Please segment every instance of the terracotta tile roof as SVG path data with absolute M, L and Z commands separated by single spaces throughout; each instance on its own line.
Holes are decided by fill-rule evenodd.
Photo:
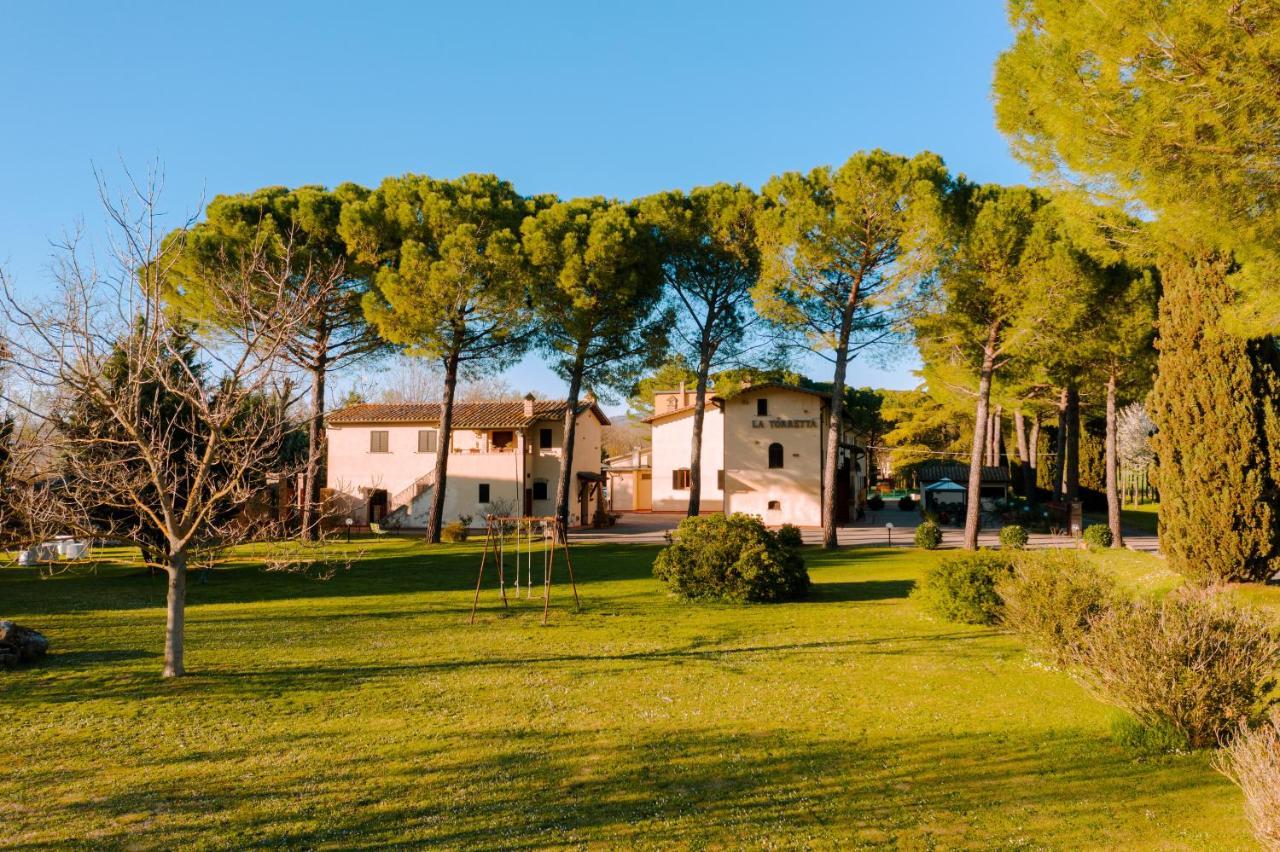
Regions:
M 464 429 L 489 428 L 524 428 L 540 420 L 560 418 L 564 416 L 566 405 L 564 400 L 533 401 L 533 417 L 526 416 L 524 401 L 460 402 L 453 404 L 453 427 Z M 377 423 L 439 423 L 441 407 L 440 403 L 364 403 L 346 407 L 328 415 L 326 421 L 332 424 Z M 609 425 L 609 420 L 594 402 L 580 403 L 580 412 L 592 411 L 602 424 Z

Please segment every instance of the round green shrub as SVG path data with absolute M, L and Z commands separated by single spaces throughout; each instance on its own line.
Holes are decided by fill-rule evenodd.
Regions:
M 942 530 L 936 522 L 930 520 L 926 520 L 916 527 L 914 538 L 915 545 L 920 548 L 928 550 L 935 550 L 940 546 L 942 539 Z
M 873 511 L 879 511 L 884 509 L 885 504 L 883 498 L 878 494 L 873 494 L 868 500 L 867 504 L 869 509 Z
M 983 549 L 944 560 L 928 570 L 923 584 L 914 594 L 930 612 L 949 621 L 972 624 L 993 624 L 999 619 L 1001 603 L 995 589 L 997 580 L 1010 573 L 1010 562 L 1007 556 L 992 550 Z
M 809 590 L 810 580 L 802 558 L 795 548 L 786 546 L 754 516 L 736 513 L 728 516 L 721 514 L 691 517 L 682 520 L 671 537 L 671 543 L 660 552 L 654 563 L 654 575 L 682 597 L 693 599 L 717 599 L 731 601 L 774 602 L 802 598 Z
M 1000 532 L 999 537 L 1002 548 L 1013 549 L 1021 549 L 1025 548 L 1028 542 L 1028 531 L 1023 527 L 1016 524 L 1011 524 L 1003 527 Z
M 1099 524 L 1094 524 L 1085 528 L 1083 534 L 1083 538 L 1087 545 L 1098 548 L 1107 548 L 1112 546 L 1113 542 L 1113 536 L 1111 530 L 1107 525 Z
M 792 524 L 782 524 L 774 534 L 779 544 L 786 548 L 797 549 L 803 546 L 803 540 L 801 530 L 796 526 Z
M 915 508 L 915 501 L 909 496 L 903 496 L 898 501 L 898 508 L 903 511 L 909 511 Z

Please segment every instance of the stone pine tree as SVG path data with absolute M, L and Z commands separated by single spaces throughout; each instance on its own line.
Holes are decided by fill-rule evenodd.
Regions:
M 301 532 L 305 538 L 315 537 L 323 476 L 326 381 L 330 374 L 386 351 L 386 344 L 366 320 L 360 304 L 371 283 L 369 268 L 347 261 L 346 247 L 338 231 L 342 207 L 363 200 L 368 190 L 348 183 L 331 190 L 317 186 L 264 188 L 246 194 L 218 196 L 209 205 L 203 222 L 169 236 L 185 243 L 166 279 L 168 302 L 202 327 L 241 336 L 262 318 L 251 318 L 251 325 L 219 308 L 222 270 L 229 259 L 266 252 L 276 264 L 287 261 L 297 302 L 314 306 L 306 322 L 300 325 L 282 353 L 288 364 L 305 373 L 310 382 L 310 407 L 307 426 L 307 453 L 302 485 Z M 258 301 L 268 307 L 274 295 L 273 282 L 245 282 L 261 291 Z
M 1162 261 L 1164 291 L 1159 312 L 1160 367 L 1151 399 L 1152 415 L 1158 429 L 1151 441 L 1157 458 L 1157 483 L 1160 491 L 1161 546 L 1172 567 L 1192 578 L 1211 580 L 1259 580 L 1276 570 L 1277 543 L 1280 422 L 1274 402 L 1280 392 L 1276 349 L 1270 340 L 1246 340 L 1222 328 L 1222 316 L 1233 300 L 1227 259 L 1209 254 L 1192 263 L 1168 260 Z
M 493 372 L 515 363 L 530 336 L 517 232 L 536 202 L 521 197 L 510 184 L 491 175 L 470 174 L 451 181 L 415 175 L 387 179 L 370 197 L 344 211 L 341 230 L 353 252 L 362 262 L 378 266 L 374 289 L 364 296 L 364 312 L 383 337 L 439 364 L 443 375 L 440 421 L 426 536 L 429 542 L 439 542 L 442 528 L 454 404 L 459 379 Z
M 663 281 L 661 257 L 653 234 L 639 222 L 637 209 L 612 200 L 594 197 L 557 202 L 524 221 L 522 235 L 538 346 L 550 357 L 552 366 L 568 385 L 560 468 L 554 509 L 565 529 L 568 525 L 577 419 L 584 388 L 599 392 L 627 389 L 642 369 L 658 365 L 666 355 L 666 331 L 672 317 L 662 315 Z
M 744 339 L 757 318 L 752 307 L 751 292 L 759 277 L 759 254 L 755 226 L 756 193 L 741 185 L 719 184 L 686 192 L 667 192 L 638 201 L 641 223 L 652 230 L 662 261 L 667 290 L 676 320 L 671 332 L 672 340 L 693 370 L 695 390 L 690 457 L 690 483 L 687 513 L 691 516 L 699 514 L 702 476 L 701 451 L 709 379 L 713 372 L 734 362 L 742 353 Z
M 1023 362 L 1061 388 L 1058 429 L 1061 450 L 1060 493 L 1063 500 L 1076 500 L 1080 489 L 1084 445 L 1091 437 L 1082 431 L 1082 401 L 1095 403 L 1105 398 L 1107 460 L 1089 486 L 1108 490 L 1108 517 L 1116 547 L 1122 546 L 1117 457 L 1115 453 L 1115 419 L 1118 402 L 1146 392 L 1151 382 L 1156 289 L 1152 270 L 1129 258 L 1136 255 L 1124 242 L 1141 232 L 1141 224 L 1073 194 L 1059 194 L 1045 214 L 1041 232 L 1044 236 L 1027 265 L 1028 294 L 1033 303 L 1042 307 L 1028 320 L 1033 333 L 1023 351 Z
M 1124 264 L 1119 264 L 1111 268 L 1097 299 L 1099 324 L 1094 338 L 1098 352 L 1096 363 L 1105 387 L 1105 487 L 1108 509 L 1108 520 L 1114 547 L 1124 547 L 1121 519 L 1120 460 L 1118 441 L 1118 411 L 1122 404 L 1145 396 L 1150 389 L 1155 366 L 1153 342 L 1156 322 L 1157 290 L 1153 270 L 1135 269 Z
M 1193 541 L 1221 535 L 1233 540 L 1212 543 L 1250 562 L 1216 573 L 1252 574 L 1262 558 L 1254 534 L 1262 507 L 1231 494 L 1249 491 L 1250 469 L 1225 468 L 1216 454 L 1190 451 L 1211 422 L 1215 434 L 1238 436 L 1257 452 L 1269 452 L 1256 413 L 1274 408 L 1272 333 L 1280 323 L 1280 299 L 1274 286 L 1280 242 L 1280 169 L 1275 130 L 1280 120 L 1273 44 L 1280 11 L 1274 4 L 1155 3 L 1133 0 L 1062 3 L 1051 0 L 1018 0 L 1009 4 L 1016 42 L 998 61 L 995 86 L 998 127 L 1010 137 L 1015 153 L 1042 173 L 1081 183 L 1097 196 L 1141 205 L 1156 214 L 1152 231 L 1162 242 L 1158 266 L 1163 285 L 1157 370 L 1239 392 L 1263 394 L 1250 402 L 1202 410 L 1181 408 L 1173 402 L 1174 379 L 1157 379 L 1168 395 L 1152 412 L 1166 449 L 1185 448 L 1174 460 L 1160 454 L 1161 481 L 1183 496 L 1181 483 L 1197 483 L 1224 497 L 1162 503 L 1161 538 L 1178 542 L 1179 553 Z M 1214 343 L 1213 357 L 1203 358 L 1197 335 L 1173 333 L 1184 326 L 1204 329 L 1205 339 Z M 1177 555 L 1173 561 L 1189 573 L 1204 574 L 1204 567 Z M 1188 385 L 1188 398 L 1209 400 L 1217 391 Z M 1198 377 L 1187 371 L 1199 359 L 1207 365 Z M 1235 512 L 1235 525 L 1223 523 L 1223 512 Z M 1272 462 L 1265 458 L 1253 470 L 1268 470 Z M 1242 338 L 1234 343 L 1222 335 L 1231 332 Z
M 951 182 L 941 159 L 930 153 L 908 158 L 876 150 L 853 155 L 841 168 L 819 167 L 806 174 L 791 172 L 776 176 L 765 185 L 757 226 L 761 245 L 762 277 L 754 292 L 757 311 L 773 323 L 798 335 L 807 349 L 827 359 L 834 366 L 829 398 L 831 415 L 825 440 L 822 494 L 823 546 L 836 547 L 836 483 L 847 370 L 862 341 L 890 331 L 895 311 L 925 268 L 942 198 Z
M 1039 213 L 1047 200 L 1036 191 L 1023 187 L 977 186 L 963 185 L 950 204 L 952 237 L 938 270 L 939 293 L 931 309 L 920 314 L 914 321 L 923 359 L 945 375 L 947 371 L 976 379 L 973 440 L 971 445 L 964 547 L 976 550 L 980 519 L 981 475 L 987 445 L 991 391 L 995 377 L 1025 337 L 1025 316 L 1036 313 L 1026 303 L 1025 262 Z

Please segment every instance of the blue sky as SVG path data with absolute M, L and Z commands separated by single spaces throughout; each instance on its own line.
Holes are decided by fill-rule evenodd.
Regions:
M 101 231 L 91 164 L 118 178 L 120 160 L 138 169 L 157 157 L 166 169 L 166 205 L 177 219 L 206 197 L 274 184 L 359 182 L 374 186 L 383 176 L 413 171 L 448 177 L 469 171 L 496 172 L 529 193 L 604 194 L 623 198 L 723 180 L 759 185 L 775 172 L 840 162 L 857 149 L 879 147 L 907 154 L 930 148 L 973 179 L 1012 182 L 1029 179 L 994 128 L 989 90 L 994 59 L 1011 39 L 1000 0 L 846 0 L 842 2 L 547 3 L 8 3 L 0 44 L 0 262 L 28 293 L 46 286 L 50 240 L 82 218 L 91 236 Z M 860 362 L 850 376 L 855 385 L 913 387 L 909 354 L 884 367 Z M 555 395 L 564 389 L 534 358 L 508 372 L 510 383 Z

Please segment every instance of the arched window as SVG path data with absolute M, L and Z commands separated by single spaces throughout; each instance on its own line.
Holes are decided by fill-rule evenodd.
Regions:
M 769 445 L 768 450 L 768 467 L 771 469 L 784 468 L 784 450 L 781 444 L 776 442 Z

